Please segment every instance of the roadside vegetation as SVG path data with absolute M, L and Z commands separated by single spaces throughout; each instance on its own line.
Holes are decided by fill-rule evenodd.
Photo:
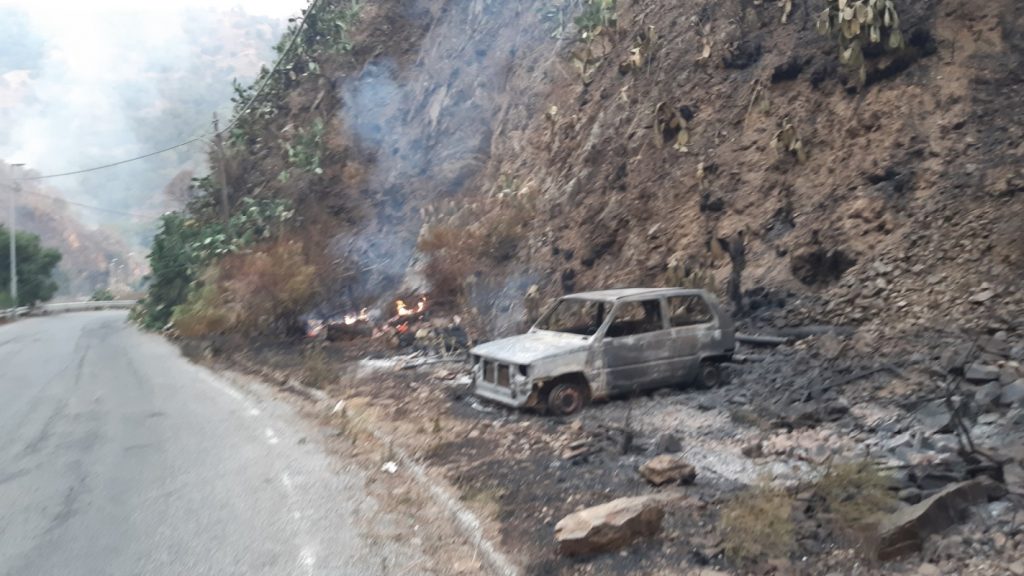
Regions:
M 44 247 L 37 235 L 19 231 L 16 235 L 17 269 L 18 279 L 18 301 L 14 302 L 9 290 L 10 282 L 10 255 L 8 249 L 11 234 L 7 228 L 0 226 L 0 299 L 0 308 L 7 308 L 19 306 L 28 306 L 51 299 L 58 290 L 58 285 L 53 276 L 55 270 L 61 259 L 60 251 L 50 248 Z

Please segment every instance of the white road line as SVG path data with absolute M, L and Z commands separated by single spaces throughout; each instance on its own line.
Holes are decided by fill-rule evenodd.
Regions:
M 265 428 L 265 435 L 267 440 L 271 445 L 275 445 L 279 443 L 279 439 L 274 430 L 270 428 Z

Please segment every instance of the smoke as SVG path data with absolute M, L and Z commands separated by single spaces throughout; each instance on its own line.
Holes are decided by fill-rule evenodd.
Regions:
M 520 54 L 548 43 L 551 31 L 539 25 L 531 2 L 489 2 L 481 0 L 425 0 L 381 16 L 396 40 L 388 44 L 387 55 L 373 58 L 357 73 L 340 79 L 339 123 L 345 138 L 356 143 L 363 155 L 374 159 L 364 196 L 371 199 L 371 219 L 354 234 L 336 239 L 335 246 L 348 248 L 347 254 L 364 268 L 375 267 L 359 278 L 367 297 L 381 294 L 381 286 L 404 293 L 426 289 L 415 245 L 423 224 L 459 209 L 459 196 L 474 186 L 491 190 L 485 178 L 493 143 L 516 96 L 507 90 L 511 76 L 524 62 Z M 486 311 L 502 300 L 504 312 L 496 322 L 506 330 L 521 311 L 511 309 L 535 278 L 524 271 L 509 279 L 484 279 L 473 284 L 471 304 Z M 552 59 L 548 53 L 536 66 L 535 74 L 540 75 Z
M 245 2 L 276 16 L 252 15 L 239 8 L 224 10 L 235 2 L 202 3 L 178 0 L 142 7 L 137 3 L 107 1 L 85 3 L 57 2 L 0 7 L 0 32 L 4 32 L 4 53 L 0 63 L 0 158 L 23 163 L 40 173 L 59 173 L 107 163 L 151 152 L 186 140 L 207 130 L 214 112 L 229 115 L 232 78 L 250 81 L 273 56 L 272 46 L 285 26 L 284 9 L 293 14 L 305 5 L 305 0 Z M 100 172 L 50 181 L 67 200 L 125 211 L 159 213 L 168 207 L 160 191 L 181 170 L 205 171 L 203 142 L 160 156 Z M 94 225 L 109 225 L 135 245 L 147 241 L 153 226 L 127 225 L 102 212 L 80 211 L 80 217 Z

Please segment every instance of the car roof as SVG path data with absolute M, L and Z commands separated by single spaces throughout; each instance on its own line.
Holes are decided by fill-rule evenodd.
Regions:
M 639 300 L 648 297 L 657 297 L 671 295 L 703 295 L 706 291 L 698 289 L 676 288 L 624 288 L 620 289 L 614 289 L 584 292 L 566 295 L 562 298 L 567 298 L 610 301 L 633 300 Z

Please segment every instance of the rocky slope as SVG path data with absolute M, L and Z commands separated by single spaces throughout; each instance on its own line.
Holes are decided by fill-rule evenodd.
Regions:
M 745 286 L 751 307 L 776 307 L 768 321 L 777 324 L 881 322 L 886 328 L 938 321 L 982 322 L 969 296 L 991 289 L 997 305 L 1021 306 L 1013 287 L 1023 277 L 1021 167 L 1021 7 L 1015 2 L 928 1 L 900 7 L 907 52 L 874 60 L 865 87 L 858 90 L 839 63 L 835 43 L 814 31 L 818 3 L 796 1 L 785 24 L 775 3 L 734 1 L 707 3 L 619 2 L 615 24 L 587 43 L 571 20 L 587 2 L 419 1 L 365 5 L 353 36 L 352 52 L 320 62 L 321 74 L 307 74 L 292 82 L 264 130 L 293 138 L 318 118 L 328 121 L 322 174 L 274 180 L 287 165 L 286 153 L 269 139 L 253 137 L 240 159 L 243 176 L 232 186 L 243 194 L 296 196 L 324 244 L 368 271 L 347 298 L 365 302 L 384 290 L 417 289 L 452 293 L 481 312 L 485 332 L 510 329 L 524 316 L 523 297 L 533 283 L 544 297 L 586 288 L 713 279 L 723 292 L 731 264 L 721 242 L 745 233 Z M 802 146 L 801 159 L 772 144 L 786 126 Z M 415 250 L 425 237 L 442 240 L 430 248 L 447 269 L 430 268 L 431 255 Z M 459 230 L 472 246 L 443 239 L 445 229 Z M 685 145 L 678 127 L 665 127 L 664 118 L 684 120 Z

